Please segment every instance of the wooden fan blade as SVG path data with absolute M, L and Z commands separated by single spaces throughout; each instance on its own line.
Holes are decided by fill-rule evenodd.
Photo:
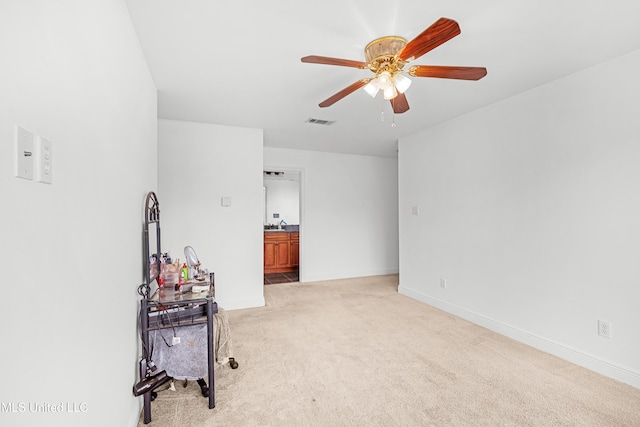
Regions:
M 332 105 L 336 102 L 340 100 L 358 89 L 366 85 L 371 79 L 363 79 L 354 83 L 333 95 L 319 104 L 320 107 L 327 107 Z
M 394 98 L 390 100 L 393 110 L 395 114 L 400 114 L 405 112 L 409 110 L 409 107 L 407 99 L 404 93 L 398 93 L 398 95 Z
M 471 80 L 478 80 L 486 76 L 487 72 L 486 68 L 482 67 L 469 67 L 447 66 L 421 66 L 419 65 L 410 67 L 409 72 L 408 70 L 409 75 L 416 77 L 428 77 L 454 79 Z
M 301 61 L 307 63 L 314 63 L 321 64 L 342 66 L 358 68 L 363 69 L 367 67 L 366 63 L 359 61 L 328 57 L 312 55 L 301 58 Z
M 441 18 L 412 40 L 406 44 L 404 48 L 397 54 L 398 58 L 404 61 L 408 62 L 418 58 L 461 33 L 461 31 L 457 22 L 447 18 Z

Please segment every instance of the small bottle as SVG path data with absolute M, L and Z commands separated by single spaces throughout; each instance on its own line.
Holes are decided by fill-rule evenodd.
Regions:
M 185 283 L 186 282 L 189 280 L 188 273 L 189 270 L 185 262 L 182 267 L 182 275 L 184 279 Z

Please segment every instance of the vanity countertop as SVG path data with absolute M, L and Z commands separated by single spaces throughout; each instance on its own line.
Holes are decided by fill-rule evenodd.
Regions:
M 266 233 L 281 232 L 299 232 L 299 225 L 286 225 L 285 228 L 279 229 L 264 229 L 265 234 Z

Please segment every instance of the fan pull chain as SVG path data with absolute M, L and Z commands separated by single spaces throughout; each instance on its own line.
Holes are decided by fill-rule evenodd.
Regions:
M 384 122 L 384 111 L 381 111 L 381 122 Z
M 391 127 L 394 128 L 396 127 L 395 118 L 395 114 L 392 115 L 392 120 Z

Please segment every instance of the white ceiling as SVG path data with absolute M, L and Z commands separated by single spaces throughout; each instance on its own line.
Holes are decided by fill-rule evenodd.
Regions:
M 395 156 L 398 138 L 549 82 L 612 58 L 640 48 L 640 2 L 636 0 L 485 0 L 387 0 L 327 0 L 312 2 L 301 0 L 125 0 L 158 90 L 158 117 L 162 118 L 264 129 L 264 146 L 388 156 Z M 395 117 L 396 126 L 391 128 L 392 114 L 389 102 L 371 98 L 361 89 L 329 107 L 320 109 L 318 103 L 359 79 L 372 75 L 371 71 L 345 67 L 301 63 L 300 58 L 311 54 L 364 61 L 364 45 L 378 37 L 394 34 L 411 40 L 440 17 L 452 18 L 459 23 L 462 33 L 412 63 L 420 65 L 485 66 L 489 74 L 480 81 L 416 78 L 406 94 L 411 110 Z M 336 121 L 329 126 L 305 123 L 309 118 Z

